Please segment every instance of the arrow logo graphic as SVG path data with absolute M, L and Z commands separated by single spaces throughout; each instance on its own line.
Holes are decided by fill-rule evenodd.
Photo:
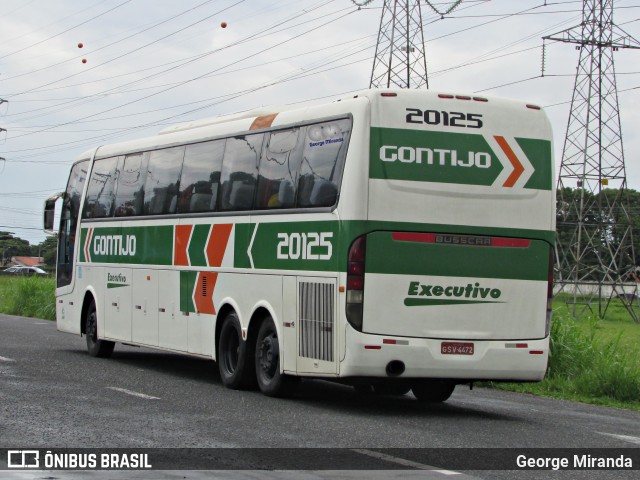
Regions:
M 90 249 L 91 238 L 93 233 L 94 228 L 89 228 L 87 233 L 87 237 L 85 243 L 84 249 L 85 257 L 85 261 L 89 263 L 91 262 Z
M 494 150 L 505 168 L 502 174 L 498 177 L 494 183 L 506 188 L 523 187 L 534 172 L 533 167 L 522 150 L 515 141 L 510 144 L 504 136 L 494 136 L 493 138 L 500 150 Z

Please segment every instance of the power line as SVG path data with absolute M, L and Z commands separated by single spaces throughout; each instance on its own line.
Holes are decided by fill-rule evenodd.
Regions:
M 177 116 L 185 115 L 194 111 L 196 111 L 203 108 L 208 108 L 212 105 L 206 105 L 204 106 L 194 110 L 190 110 L 189 112 L 184 112 L 178 115 L 168 118 L 173 118 Z M 465 64 L 446 70 L 453 70 L 456 68 L 461 68 L 467 64 Z M 55 128 L 65 124 L 57 124 L 52 126 L 51 127 L 51 128 Z M 117 107 L 118 109 L 122 106 L 125 106 L 133 102 L 129 102 Z M 73 123 L 84 123 L 84 121 L 80 120 L 81 121 L 70 122 Z M 184 82 L 178 82 L 174 85 L 180 85 L 184 84 Z M 524 79 L 526 80 L 521 80 L 517 82 L 517 83 L 529 80 L 530 79 Z M 230 94 L 229 97 L 231 98 L 235 98 L 233 94 Z M 154 126 L 158 124 L 158 122 L 153 122 Z M 473 62 L 469 64 L 480 63 L 478 62 Z M 193 103 L 198 103 L 203 102 L 201 101 L 199 102 L 190 102 Z M 87 121 L 97 121 L 95 120 L 84 120 Z M 491 87 L 494 88 L 499 88 L 500 86 L 496 87 Z M 64 144 L 60 144 L 63 145 L 68 145 L 68 143 Z M 139 126 L 135 127 L 132 128 L 139 128 Z M 68 163 L 66 162 L 58 162 L 61 163 Z M 156 111 L 160 110 L 162 109 L 156 109 Z M 86 142 L 87 139 L 82 140 Z M 155 87 L 148 87 L 151 88 L 157 88 Z M 509 54 L 505 54 L 505 56 L 507 55 L 511 55 Z M 499 56 L 495 58 L 500 58 L 500 56 Z M 141 99 L 139 99 L 135 101 L 139 101 Z M 102 139 L 105 136 L 101 136 Z M 245 67 L 248 68 L 252 68 L 250 67 Z M 35 132 L 30 132 L 33 133 L 37 133 Z M 490 23 L 492 22 L 488 22 L 486 23 Z M 159 92 L 157 93 L 161 93 L 163 92 Z M 438 37 L 441 38 L 443 37 Z M 511 82 L 514 83 L 516 82 Z M 146 98 L 148 97 L 143 97 Z
M 88 52 L 88 54 L 93 54 L 141 34 L 166 23 L 172 21 L 205 5 L 219 0 L 208 0 L 170 17 L 151 26 L 108 44 L 95 49 Z M 6 81 L 30 75 L 74 61 L 76 58 L 59 62 L 31 71 L 2 79 Z M 201 20 L 195 23 L 200 23 L 209 19 L 214 15 L 218 15 L 218 11 L 216 13 Z M 91 70 L 98 67 L 92 67 L 81 72 L 85 74 L 87 70 Z M 106 62 L 98 66 L 99 67 L 110 62 Z M 157 40 L 158 41 L 165 39 L 165 37 Z M 136 50 L 134 50 L 128 53 L 132 53 Z M 184 28 L 189 28 L 191 25 Z M 181 32 L 179 30 L 175 33 Z M 15 95 L 21 95 L 21 93 Z
M 214 70 L 208 72 L 186 80 L 176 85 L 171 86 L 159 91 L 108 109 L 93 114 L 87 115 L 78 119 L 59 124 L 58 126 L 63 126 L 76 123 L 81 120 L 85 120 L 136 103 L 166 92 L 195 81 L 220 69 L 220 66 Z M 237 64 L 245 60 L 261 54 L 277 46 L 280 46 L 329 24 L 347 16 L 356 10 L 351 10 L 336 19 L 331 19 L 321 25 L 312 28 L 304 32 L 293 37 L 288 38 L 272 46 L 267 47 L 257 52 L 248 55 L 240 59 L 227 64 L 224 68 Z M 20 135 L 13 137 L 14 139 L 50 130 L 50 128 L 46 128 L 37 131 Z
M 46 42 L 61 35 L 77 28 L 109 13 L 132 1 L 133 0 L 125 0 L 125 1 L 108 10 L 86 20 L 65 30 L 28 46 L 24 47 L 20 49 L 7 54 L 0 56 L 0 60 L 14 55 Z

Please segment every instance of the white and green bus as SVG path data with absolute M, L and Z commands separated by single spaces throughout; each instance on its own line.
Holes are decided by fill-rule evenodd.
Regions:
M 107 358 L 118 342 L 215 359 L 224 385 L 233 389 L 257 386 L 268 396 L 290 395 L 300 377 L 324 378 L 354 385 L 356 389 L 381 393 L 413 393 L 420 401 L 445 401 L 457 386 L 478 380 L 539 381 L 544 377 L 548 359 L 551 286 L 555 229 L 552 135 L 548 118 L 539 107 L 511 100 L 408 90 L 370 90 L 332 103 L 302 108 L 267 109 L 177 125 L 148 138 L 99 147 L 81 155 L 73 165 L 66 191 L 50 198 L 45 207 L 45 229 L 52 230 L 56 197 L 63 196 L 60 216 L 56 300 L 58 330 L 85 336 L 89 354 Z

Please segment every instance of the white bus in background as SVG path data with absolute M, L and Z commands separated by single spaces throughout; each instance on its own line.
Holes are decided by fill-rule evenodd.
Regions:
M 85 336 L 89 354 L 108 358 L 117 341 L 215 359 L 223 384 L 231 388 L 259 387 L 267 396 L 291 395 L 300 377 L 332 379 L 354 385 L 359 391 L 405 394 L 411 389 L 419 401 L 445 401 L 457 385 L 480 380 L 507 381 L 541 381 L 546 371 L 548 351 L 553 247 L 555 240 L 555 199 L 550 125 L 544 112 L 537 106 L 511 100 L 409 90 L 370 90 L 333 103 L 296 109 L 269 109 L 177 125 L 148 138 L 98 147 L 81 155 L 73 165 L 62 204 L 57 271 L 57 327 L 61 331 Z M 45 228 L 52 229 L 56 195 L 45 206 Z

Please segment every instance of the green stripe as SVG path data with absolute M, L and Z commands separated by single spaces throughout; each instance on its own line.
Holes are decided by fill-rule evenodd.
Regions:
M 254 268 L 261 269 L 274 269 L 316 271 L 336 271 L 340 268 L 338 263 L 340 242 L 339 233 L 340 222 L 335 221 L 298 222 L 266 223 L 259 225 L 250 251 L 254 262 Z
M 555 231 L 419 223 L 357 220 L 347 221 L 330 220 L 320 221 L 260 223 L 254 239 L 251 251 L 255 268 L 300 271 L 346 271 L 348 250 L 352 241 L 360 235 L 384 233 L 390 238 L 390 232 L 399 231 L 459 234 L 531 239 L 541 241 L 536 243 L 534 252 L 523 252 L 522 260 L 517 254 L 514 258 L 504 256 L 504 249 L 483 247 L 482 254 L 488 253 L 488 267 L 493 268 L 491 263 L 521 262 L 520 271 L 540 262 L 546 275 L 548 250 L 555 244 Z M 172 265 L 173 247 L 173 226 L 102 227 L 98 225 L 94 229 L 93 237 L 109 235 L 136 235 L 136 256 L 100 255 L 94 253 L 94 240 L 90 246 L 92 263 L 156 265 Z M 387 249 L 370 250 L 368 260 L 372 261 L 372 271 L 387 273 L 410 271 L 404 264 L 412 265 L 412 256 L 419 258 L 425 254 L 437 257 L 445 254 L 452 259 L 454 265 L 473 251 L 467 249 L 475 247 L 438 246 L 437 254 L 414 246 L 417 250 L 399 248 L 390 244 Z M 282 246 L 283 238 L 277 234 L 285 234 L 290 244 L 293 233 L 299 235 L 301 242 L 305 233 L 307 244 L 314 233 L 331 233 L 332 259 L 303 259 L 301 254 L 297 260 L 289 256 L 285 259 L 276 258 L 279 251 L 289 254 L 290 245 Z M 250 260 L 247 252 L 256 224 L 240 223 L 234 226 L 235 244 L 226 248 L 234 248 L 234 268 L 251 269 Z M 189 251 L 193 265 L 206 266 L 204 251 L 210 224 L 196 226 Z M 80 245 L 80 261 L 84 261 L 84 245 L 88 229 L 82 227 Z M 309 247 L 312 254 L 327 254 L 327 249 L 319 245 Z M 384 263 L 397 256 L 401 259 L 398 267 L 389 267 Z M 457 271 L 442 261 L 438 271 L 446 272 Z M 211 223 L 229 219 L 212 217 Z M 370 248 L 377 248 L 372 238 Z M 457 249 L 449 252 L 441 248 Z M 536 279 L 542 274 L 535 273 Z
M 172 265 L 173 253 L 173 225 L 156 226 L 116 227 L 105 227 L 95 226 L 89 247 L 91 262 L 96 263 L 127 264 L 154 265 Z M 77 247 L 81 249 L 80 261 L 86 261 L 84 253 L 84 246 L 88 231 L 87 227 L 81 230 L 81 244 Z M 131 237 L 135 237 L 135 252 L 133 256 L 123 244 Z
M 121 284 L 111 283 L 107 283 L 107 288 L 110 289 L 115 288 L 126 287 L 130 285 L 128 284 Z
M 556 232 L 552 230 L 524 229 L 507 228 L 480 226 L 475 226 L 448 224 L 435 224 L 411 222 L 376 221 L 356 220 L 342 222 L 341 229 L 342 237 L 348 239 L 354 239 L 360 235 L 372 232 L 381 231 L 416 232 L 459 234 L 515 238 L 543 240 L 552 245 L 555 245 Z
M 392 232 L 376 232 L 367 236 L 366 272 L 368 273 L 465 277 L 480 278 L 513 279 L 543 281 L 547 281 L 550 250 L 550 245 L 543 241 L 532 240 L 528 248 L 516 248 L 446 245 L 431 243 L 398 241 L 392 240 Z
M 205 254 L 205 250 L 206 244 L 211 227 L 211 224 L 199 224 L 194 227 L 189 245 L 188 252 L 191 266 L 207 266 L 207 262 Z
M 370 141 L 370 178 L 472 185 L 491 186 L 502 172 L 504 167 L 483 135 L 475 134 L 412 130 L 371 127 Z M 517 138 L 516 141 L 535 170 L 524 187 L 525 189 L 552 190 L 552 150 L 550 141 L 539 139 Z M 477 156 L 480 152 L 482 159 Z
M 534 168 L 534 172 L 526 184 L 524 188 L 531 189 L 548 190 L 552 190 L 552 155 L 551 142 L 543 140 L 532 139 L 516 138 L 517 143 L 523 151 Z
M 193 292 L 195 283 L 197 276 L 197 272 L 189 271 L 180 271 L 180 312 L 186 312 L 193 313 L 196 311 L 193 300 Z
M 227 248 L 234 248 L 234 268 L 251 268 L 249 257 L 247 253 L 248 246 L 250 242 L 251 235 L 255 224 L 244 223 L 234 225 L 235 245 L 231 246 L 231 245 Z
M 445 300 L 427 299 L 405 298 L 404 302 L 405 306 L 411 307 L 414 306 L 434 306 L 449 305 L 472 304 L 487 304 L 506 303 L 504 302 L 486 301 L 464 300 Z
M 489 186 L 493 184 L 504 168 L 502 164 L 482 135 L 465 133 L 456 133 L 372 127 L 370 139 L 370 178 Z M 483 154 L 482 167 L 474 164 L 476 154 Z M 398 155 L 398 160 L 389 161 L 393 155 Z M 414 157 L 411 162 L 410 154 Z

